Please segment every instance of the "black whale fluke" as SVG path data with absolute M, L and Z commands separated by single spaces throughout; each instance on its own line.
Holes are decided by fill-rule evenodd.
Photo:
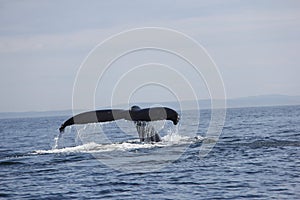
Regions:
M 86 112 L 78 114 L 70 118 L 63 123 L 59 129 L 60 132 L 63 132 L 65 128 L 65 127 L 70 126 L 76 124 L 84 124 L 101 122 L 105 122 L 117 120 L 125 118 L 124 117 L 124 110 L 118 109 L 108 109 L 106 110 L 99 110 Z
M 90 123 L 105 122 L 123 119 L 136 122 L 145 122 L 161 120 L 171 120 L 175 126 L 179 122 L 179 115 L 175 110 L 165 107 L 157 107 L 141 109 L 140 107 L 136 106 L 132 106 L 130 110 L 113 109 L 101 110 L 92 111 L 81 113 L 70 118 L 63 123 L 59 129 L 60 133 L 64 131 L 65 127 L 75 124 L 85 124 Z M 141 123 L 136 123 L 137 125 Z

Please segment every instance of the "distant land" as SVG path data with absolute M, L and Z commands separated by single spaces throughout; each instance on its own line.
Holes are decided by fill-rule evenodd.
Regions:
M 244 97 L 232 99 L 227 100 L 227 106 L 230 107 L 252 107 L 271 106 L 290 105 L 300 105 L 300 96 L 296 96 L 280 95 L 276 94 L 274 95 L 266 95 L 254 96 Z
M 251 107 L 277 106 L 292 105 L 300 105 L 300 96 L 276 95 L 267 95 L 253 96 L 237 98 L 227 100 L 227 108 Z M 60 111 L 45 111 L 23 112 L 0 112 L 0 119 L 11 118 L 43 117 L 60 116 L 71 116 L 73 112 L 72 110 L 62 110 Z M 209 109 L 212 102 L 208 99 L 203 100 L 199 100 L 200 109 Z M 159 103 L 155 102 L 155 104 L 171 107 L 175 109 L 179 109 L 179 105 L 178 102 L 163 102 Z M 147 107 L 153 105 L 153 103 L 139 103 L 138 105 L 141 107 Z M 187 108 L 192 109 L 192 103 L 188 101 L 183 102 Z M 121 105 L 117 108 L 127 108 L 127 105 Z
M 67 116 L 71 116 L 72 114 L 72 110 L 64 110 L 60 111 L 37 111 L 19 112 L 0 112 L 0 119 L 17 118 L 27 118 L 42 117 Z

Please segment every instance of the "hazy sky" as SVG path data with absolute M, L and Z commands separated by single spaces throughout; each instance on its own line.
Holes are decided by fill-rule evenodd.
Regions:
M 0 0 L 0 89 L 1 97 L 0 112 L 13 111 L 32 111 L 70 109 L 72 105 L 72 90 L 77 71 L 80 65 L 90 51 L 100 42 L 112 35 L 124 30 L 141 27 L 150 26 L 171 28 L 191 36 L 204 46 L 219 68 L 224 82 L 228 98 L 267 94 L 300 95 L 300 81 L 298 77 L 300 73 L 300 1 L 277 0 L 255 1 L 185 1 L 165 1 L 161 0 L 153 1 L 144 0 L 134 1 L 37 1 L 26 1 Z M 158 100 L 165 100 L 161 95 L 157 95 Z M 156 99 L 152 95 L 144 99 Z

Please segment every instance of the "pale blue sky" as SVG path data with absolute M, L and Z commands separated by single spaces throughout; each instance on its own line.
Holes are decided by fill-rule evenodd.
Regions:
M 224 81 L 228 98 L 267 94 L 300 95 L 300 81 L 298 77 L 300 73 L 300 1 L 278 1 L 274 0 L 264 1 L 175 1 L 70 1 L 22 1 L 0 0 L 0 89 L 1 97 L 0 112 L 11 111 L 29 111 L 71 109 L 72 105 L 72 96 L 73 84 L 80 65 L 91 49 L 106 38 L 121 31 L 134 28 L 147 26 L 164 27 L 174 29 L 189 35 L 195 39 L 204 46 L 219 68 Z M 157 95 L 158 101 L 163 100 L 163 95 Z M 144 96 L 145 100 L 150 97 Z

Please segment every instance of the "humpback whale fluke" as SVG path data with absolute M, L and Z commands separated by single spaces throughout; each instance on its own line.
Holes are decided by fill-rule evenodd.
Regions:
M 131 121 L 134 121 L 141 141 L 151 141 L 156 142 L 161 141 L 159 134 L 155 131 L 153 127 L 148 127 L 146 122 L 152 121 L 163 120 L 171 120 L 175 126 L 179 120 L 179 115 L 175 110 L 165 107 L 157 107 L 141 109 L 139 106 L 132 106 L 130 110 L 114 109 L 98 110 L 81 113 L 70 118 L 63 123 L 59 129 L 60 133 L 64 131 L 65 127 L 70 126 L 76 124 L 85 124 L 90 123 L 105 122 L 123 119 Z

